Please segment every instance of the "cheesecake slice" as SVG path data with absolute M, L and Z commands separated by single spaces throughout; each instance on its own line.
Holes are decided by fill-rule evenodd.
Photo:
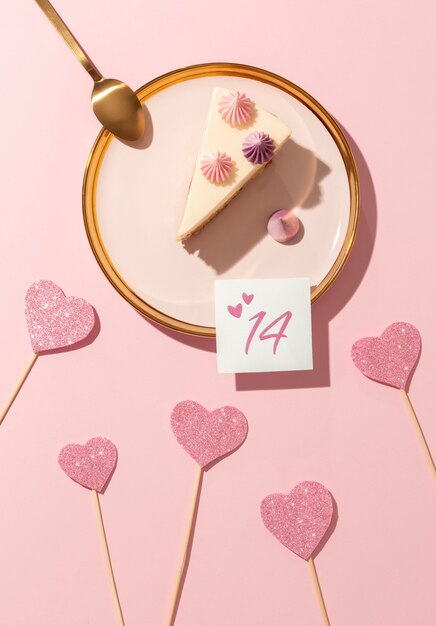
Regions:
M 183 216 L 178 230 L 177 239 L 183 241 L 199 231 L 223 209 L 242 188 L 270 162 L 290 136 L 290 129 L 274 115 L 263 109 L 243 94 L 222 88 L 215 88 L 212 94 L 203 137 L 188 194 Z

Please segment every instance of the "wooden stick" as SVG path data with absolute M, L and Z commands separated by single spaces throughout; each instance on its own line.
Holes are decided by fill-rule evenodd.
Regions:
M 10 408 L 29 374 L 38 357 L 38 354 L 34 353 L 26 368 L 22 374 L 12 393 L 7 401 L 0 414 L 0 426 L 3 421 Z
M 319 581 L 314 562 L 312 558 L 313 557 L 309 557 L 308 561 L 310 568 L 313 582 L 320 607 L 324 622 L 325 626 L 330 626 L 330 622 L 328 616 L 324 600 Z
M 426 440 L 418 419 L 406 390 L 402 389 L 400 390 L 410 414 L 411 415 L 423 448 L 425 454 L 433 474 L 434 478 L 436 478 L 436 467 L 429 447 Z
M 113 571 L 105 529 L 102 514 L 98 492 L 96 490 L 92 490 L 94 498 L 97 514 L 100 535 L 105 557 L 107 572 L 111 584 L 111 588 L 115 603 L 118 619 L 120 626 L 125 626 L 123 615 L 117 589 Z
M 196 481 L 190 514 L 188 528 L 186 535 L 175 587 L 168 619 L 167 626 L 173 626 L 175 619 L 181 587 L 186 571 L 188 553 L 192 538 L 196 514 L 203 476 L 203 468 L 200 466 Z

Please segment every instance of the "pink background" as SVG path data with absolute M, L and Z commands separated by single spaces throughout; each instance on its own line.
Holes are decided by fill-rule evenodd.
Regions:
M 333 492 L 340 513 L 336 529 L 316 560 L 332 626 L 431 626 L 435 614 L 434 573 L 436 504 L 432 479 L 399 392 L 364 379 L 350 363 L 351 342 L 363 335 L 380 333 L 389 322 L 404 319 L 417 325 L 423 336 L 423 352 L 411 386 L 411 395 L 431 446 L 436 449 L 433 393 L 436 340 L 432 275 L 436 222 L 433 199 L 435 129 L 433 71 L 436 48 L 434 10 L 429 1 L 411 3 L 343 1 L 293 3 L 275 0 L 256 8 L 252 2 L 219 2 L 219 7 L 196 0 L 147 4 L 142 0 L 57 2 L 57 7 L 103 70 L 136 86 L 174 67 L 211 60 L 246 62 L 283 74 L 313 94 L 344 126 L 356 154 L 362 185 L 362 218 L 356 247 L 336 286 L 314 306 L 315 373 L 245 376 L 217 375 L 213 343 L 175 336 L 146 322 L 117 295 L 99 270 L 87 242 L 81 217 L 81 185 L 84 166 L 98 127 L 88 103 L 92 84 L 33 2 L 19 0 L 3 8 L 1 46 L 3 93 L 1 104 L 2 222 L 0 242 L 4 270 L 1 274 L 1 395 L 5 399 L 31 355 L 23 314 L 23 297 L 30 282 L 43 276 L 59 283 L 67 293 L 87 298 L 100 313 L 101 333 L 87 349 L 40 358 L 0 430 L 0 546 L 1 626 L 117 624 L 100 549 L 91 494 L 68 480 L 57 466 L 57 453 L 63 445 L 101 434 L 113 439 L 119 450 L 119 465 L 102 503 L 126 625 L 165 623 L 182 545 L 196 468 L 170 433 L 169 412 L 178 401 L 191 397 L 211 408 L 224 404 L 236 404 L 249 418 L 250 435 L 242 448 L 206 474 L 189 570 L 177 618 L 178 626 L 322 624 L 307 564 L 286 550 L 263 528 L 258 511 L 259 501 L 270 491 L 287 491 L 300 480 L 319 480 Z

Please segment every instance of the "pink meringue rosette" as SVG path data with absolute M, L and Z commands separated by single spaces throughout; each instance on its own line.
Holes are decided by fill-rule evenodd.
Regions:
M 207 154 L 201 159 L 200 166 L 201 171 L 208 181 L 217 184 L 225 182 L 230 178 L 233 168 L 232 159 L 226 154 L 218 151 L 216 152 Z
M 243 126 L 249 122 L 252 119 L 254 110 L 254 103 L 243 93 L 237 91 L 235 92 L 230 92 L 221 99 L 218 105 L 218 109 L 222 119 L 233 126 Z
M 300 228 L 300 221 L 298 217 L 289 210 L 284 209 L 275 212 L 270 217 L 268 221 L 267 228 L 269 235 L 276 241 L 280 243 L 284 243 L 296 236 Z

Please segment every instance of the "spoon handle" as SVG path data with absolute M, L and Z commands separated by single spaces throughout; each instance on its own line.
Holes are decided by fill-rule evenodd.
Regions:
M 102 79 L 102 75 L 97 68 L 60 16 L 49 1 L 50 0 L 35 0 L 46 16 L 70 48 L 86 71 L 90 74 L 94 81 L 98 81 Z

